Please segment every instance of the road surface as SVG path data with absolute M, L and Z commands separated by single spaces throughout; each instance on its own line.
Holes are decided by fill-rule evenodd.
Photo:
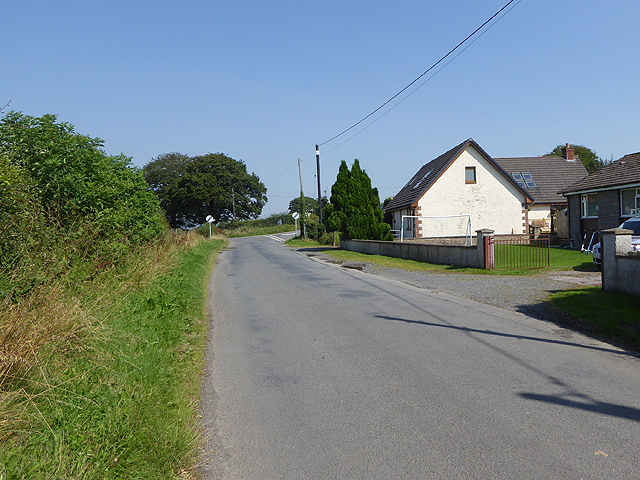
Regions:
M 210 340 L 202 402 L 203 424 L 209 439 L 202 471 L 205 479 L 623 479 L 640 478 L 640 360 L 630 353 L 512 311 L 316 261 L 270 237 L 232 239 L 229 247 L 220 254 L 209 285 Z

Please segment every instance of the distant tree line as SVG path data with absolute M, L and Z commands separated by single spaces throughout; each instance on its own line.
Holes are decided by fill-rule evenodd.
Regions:
M 245 164 L 240 160 L 235 160 L 222 153 L 209 154 L 191 157 L 178 153 L 167 153 L 157 157 L 143 167 L 144 177 L 151 189 L 158 197 L 171 228 L 190 228 L 204 223 L 207 216 L 212 215 L 216 221 L 258 219 L 267 200 L 267 189 L 255 173 L 249 174 Z

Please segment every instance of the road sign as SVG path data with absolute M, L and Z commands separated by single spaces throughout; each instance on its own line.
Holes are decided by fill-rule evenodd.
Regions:
M 215 220 L 213 216 L 209 215 L 208 215 L 205 220 L 209 223 L 209 238 L 211 238 L 211 225 Z

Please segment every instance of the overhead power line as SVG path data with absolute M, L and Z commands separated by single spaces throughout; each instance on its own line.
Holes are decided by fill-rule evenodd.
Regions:
M 419 76 L 384 103 L 360 120 L 338 134 L 321 143 L 318 144 L 318 147 L 324 145 L 343 135 L 362 123 L 382 109 L 412 86 L 446 59 L 467 42 L 482 29 L 515 2 L 516 5 L 523 0 L 511 0 L 499 10 L 452 49 L 447 54 L 442 57 Z

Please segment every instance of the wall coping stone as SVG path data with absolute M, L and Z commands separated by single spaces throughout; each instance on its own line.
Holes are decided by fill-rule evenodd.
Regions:
M 612 235 L 633 235 L 634 231 L 627 229 L 615 228 L 611 228 L 613 229 L 608 229 L 601 231 L 601 234 Z

